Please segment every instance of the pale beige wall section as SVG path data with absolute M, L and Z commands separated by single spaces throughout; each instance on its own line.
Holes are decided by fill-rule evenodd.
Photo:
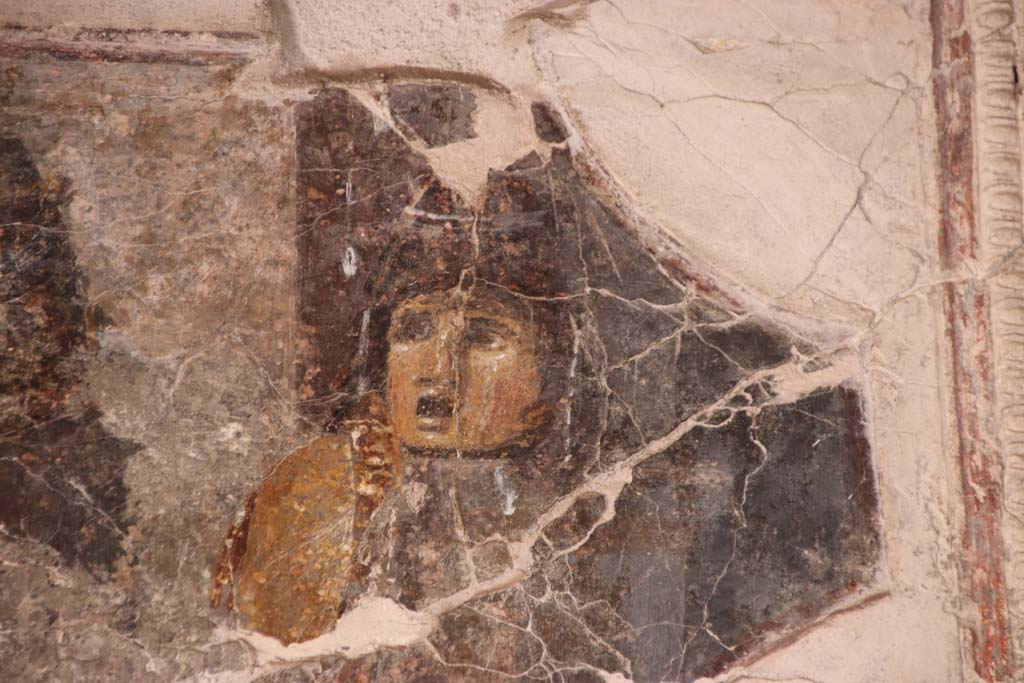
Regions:
M 557 83 L 601 160 L 636 198 L 642 211 L 711 261 L 726 265 L 731 273 L 771 294 L 817 292 L 875 309 L 914 281 L 922 261 L 920 157 L 924 140 L 918 132 L 923 108 L 929 108 L 930 36 L 924 2 L 908 8 L 891 3 L 723 2 L 659 2 L 595 3 L 585 19 L 570 29 L 549 28 L 538 40 L 539 61 L 548 82 Z M 891 250 L 883 264 L 865 255 L 865 249 Z M 759 244 L 758 250 L 736 250 L 737 241 Z

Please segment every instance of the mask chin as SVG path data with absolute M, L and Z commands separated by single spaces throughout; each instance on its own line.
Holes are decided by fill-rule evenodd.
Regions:
M 543 429 L 549 422 L 551 411 L 547 405 L 537 401 L 524 415 L 525 428 L 498 445 L 484 447 L 476 446 L 461 447 L 457 445 L 430 446 L 406 444 L 402 445 L 403 450 L 413 457 L 441 459 L 457 458 L 482 460 L 515 459 L 526 457 L 534 446 L 541 440 Z

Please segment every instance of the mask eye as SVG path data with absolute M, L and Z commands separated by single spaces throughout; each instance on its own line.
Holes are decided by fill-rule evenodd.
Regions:
M 488 318 L 468 318 L 464 335 L 464 341 L 467 346 L 474 349 L 490 351 L 500 351 L 506 349 L 513 337 L 513 332 L 507 326 L 496 320 Z
M 435 328 L 435 322 L 434 315 L 427 311 L 415 311 L 402 314 L 392 325 L 392 340 L 399 342 L 413 342 L 426 340 L 433 335 Z

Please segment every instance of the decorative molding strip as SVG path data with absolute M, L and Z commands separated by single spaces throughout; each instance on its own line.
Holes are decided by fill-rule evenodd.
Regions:
M 1020 627 L 1024 622 L 1024 488 L 1024 258 L 1024 214 L 1022 197 L 1019 77 L 1015 0 L 975 0 L 971 7 L 971 32 L 976 38 L 975 92 L 979 201 L 977 217 L 986 274 L 993 274 L 988 278 L 996 397 L 996 420 L 1002 456 L 1004 505 L 1002 523 L 1008 579 L 1006 591 L 1011 628 L 1015 676 L 1024 680 L 1024 631 Z
M 1012 652 L 1005 571 L 1005 547 L 1002 532 L 1003 504 L 1002 458 L 998 434 L 998 412 L 995 379 L 996 364 L 991 327 L 992 298 L 986 278 L 967 277 L 944 285 L 944 302 L 949 342 L 964 515 L 962 537 L 962 577 L 964 593 L 974 604 L 975 610 L 965 610 L 962 616 L 974 671 L 985 681 L 1006 681 L 1012 674 Z M 984 80 L 999 67 L 993 55 L 1000 49 L 997 43 L 987 42 L 976 55 L 964 0 L 932 0 L 933 58 L 933 84 L 938 126 L 940 213 L 940 256 L 944 270 L 966 276 L 983 271 L 988 246 L 979 234 L 978 207 L 994 209 L 1005 184 L 985 182 L 1000 173 L 994 165 L 975 175 L 975 72 Z M 989 98 L 984 97 L 999 90 L 995 80 L 982 81 L 980 108 L 988 115 Z M 981 137 L 999 132 L 1000 118 L 991 118 Z M 981 179 L 981 202 L 976 205 L 976 181 Z M 978 6 L 1004 5 L 1008 0 L 991 0 Z M 992 38 L 995 32 L 980 30 L 983 41 Z M 990 149 L 986 141 L 978 142 L 982 153 Z
M 106 29 L 75 29 L 71 31 L 57 29 L 39 29 L 16 26 L 0 27 L 0 57 L 22 58 L 42 54 L 61 60 L 73 60 L 99 62 L 169 63 L 198 66 L 205 66 L 247 63 L 252 60 L 265 43 L 257 34 L 233 32 L 206 32 Z

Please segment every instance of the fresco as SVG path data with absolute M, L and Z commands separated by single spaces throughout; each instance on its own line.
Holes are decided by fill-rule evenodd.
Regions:
M 788 398 L 776 391 L 779 367 L 815 368 L 812 343 L 742 308 L 712 285 L 651 254 L 622 209 L 566 143 L 567 128 L 554 107 L 536 102 L 537 150 L 489 175 L 484 201 L 475 209 L 442 182 L 413 143 L 431 147 L 472 136 L 473 100 L 458 88 L 404 84 L 386 94 L 397 130 L 342 89 L 325 89 L 296 109 L 300 342 L 297 378 L 301 411 L 324 428 L 322 438 L 280 459 L 250 496 L 214 570 L 211 603 L 238 611 L 249 628 L 289 643 L 316 638 L 365 596 L 385 596 L 408 608 L 441 615 L 427 643 L 344 662 L 335 680 L 597 680 L 614 672 L 636 681 L 691 680 L 718 672 L 816 618 L 872 580 L 880 554 L 875 486 L 859 391 L 847 383 Z

